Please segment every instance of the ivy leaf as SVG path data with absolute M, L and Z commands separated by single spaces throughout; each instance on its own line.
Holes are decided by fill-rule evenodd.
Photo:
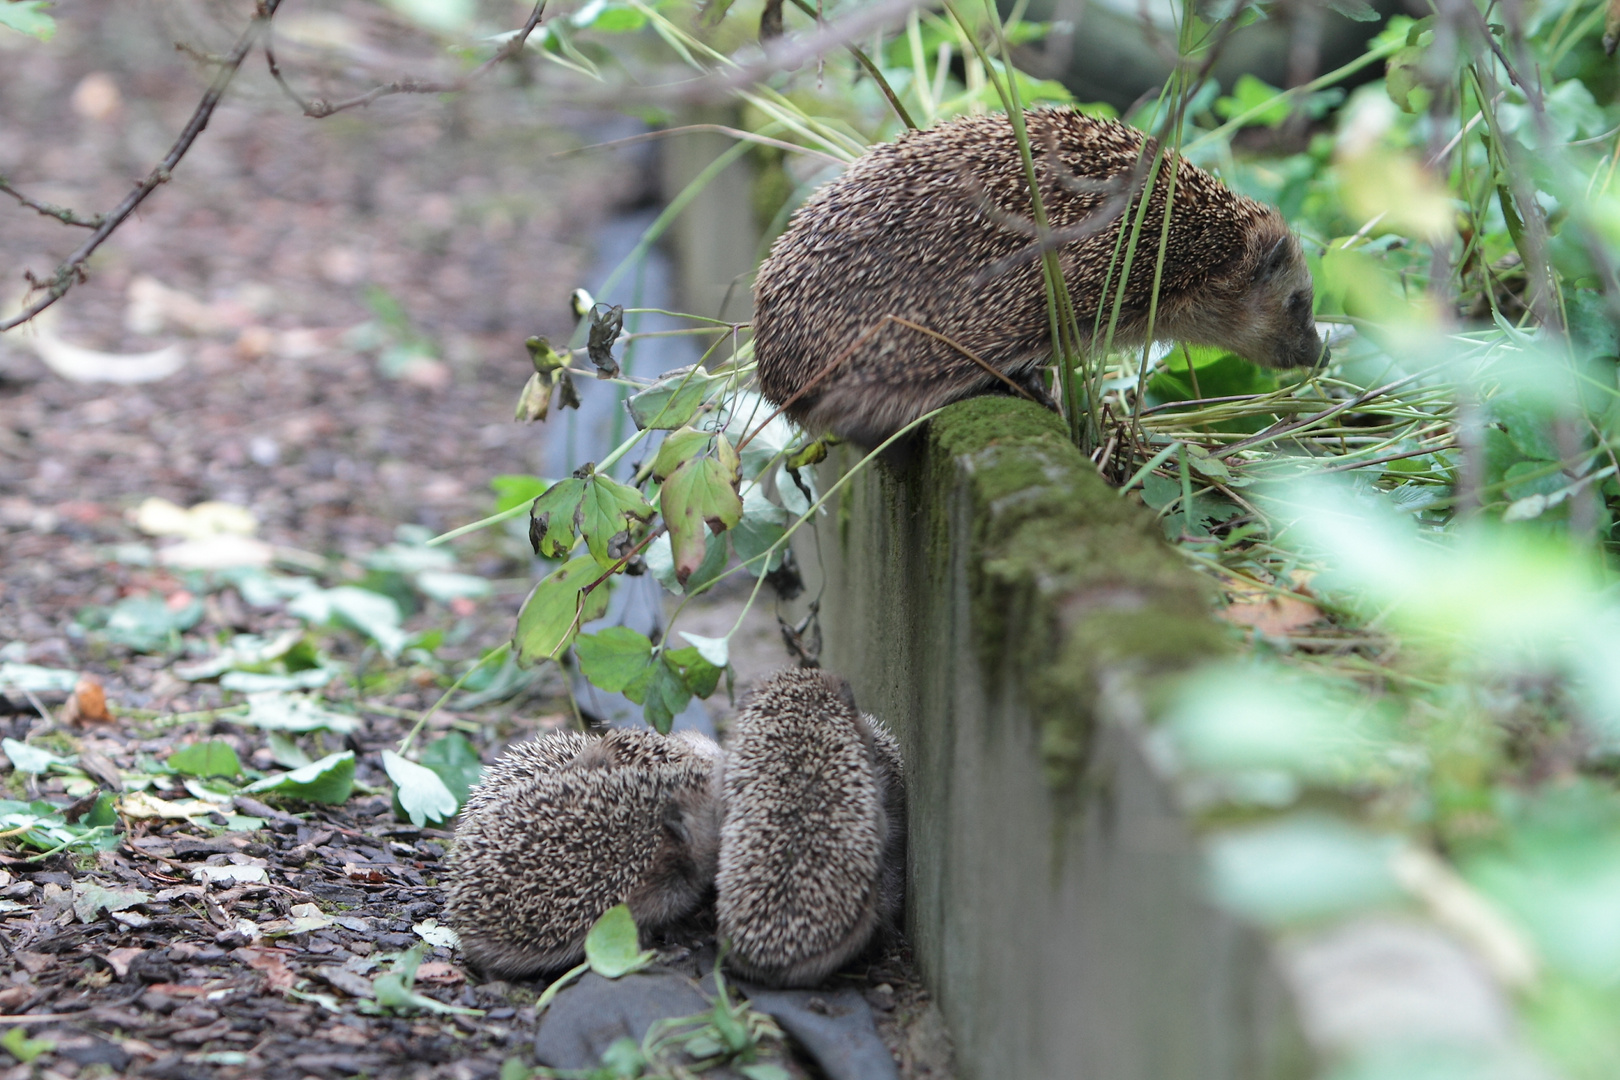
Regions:
M 595 634 L 581 635 L 574 644 L 581 671 L 592 684 L 607 692 L 618 693 L 644 673 L 652 661 L 650 640 L 645 636 L 629 627 L 613 627 Z
M 602 574 L 596 559 L 587 555 L 569 561 L 542 580 L 529 595 L 519 613 L 515 637 L 519 661 L 529 663 L 542 659 L 554 659 L 572 642 L 581 625 L 605 614 L 608 601 L 608 588 L 602 587 L 582 595 L 582 591 Z
M 181 774 L 198 777 L 235 776 L 242 772 L 240 761 L 233 747 L 225 741 L 216 739 L 192 744 L 170 755 L 167 760 L 168 766 Z
M 414 826 L 421 827 L 427 824 L 441 824 L 454 816 L 461 804 L 433 769 L 409 761 L 393 751 L 386 750 L 381 753 L 386 773 L 395 784 L 398 803 Z
M 671 473 L 662 486 L 662 512 L 670 533 L 677 580 L 683 584 L 702 563 L 706 552 L 706 530 L 717 534 L 737 524 L 742 517 L 743 507 L 738 491 L 740 480 L 738 456 L 727 440 L 717 439 L 717 456 L 688 460 Z
M 697 365 L 667 373 L 651 385 L 628 398 L 627 407 L 638 429 L 675 430 L 687 424 L 713 392 L 726 382 L 725 378 L 710 376 Z
M 592 970 L 606 978 L 615 979 L 646 967 L 655 954 L 639 949 L 639 931 L 627 905 L 621 903 L 610 908 L 598 918 L 589 931 L 585 943 L 586 958 Z
M 242 790 L 248 794 L 268 793 L 336 806 L 346 801 L 353 788 L 355 765 L 354 751 L 343 751 L 328 755 L 302 768 L 269 777 L 249 785 Z

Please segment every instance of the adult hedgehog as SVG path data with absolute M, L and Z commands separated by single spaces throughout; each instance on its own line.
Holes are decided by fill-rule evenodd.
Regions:
M 924 413 L 952 401 L 1016 386 L 1044 401 L 1043 371 L 1053 353 L 1041 257 L 1025 169 L 1009 120 L 1000 114 L 962 117 L 874 149 L 806 201 L 773 246 L 755 282 L 754 344 L 762 392 L 802 426 L 873 447 Z M 1145 337 L 1172 166 L 1175 172 L 1173 204 L 1152 337 L 1218 346 L 1273 367 L 1315 365 L 1325 352 L 1312 318 L 1312 285 L 1300 246 L 1277 210 L 1229 191 L 1211 176 L 1170 154 L 1160 165 L 1112 335 L 1115 345 L 1140 344 Z M 1099 316 L 1105 333 L 1118 289 L 1118 269 L 1108 282 L 1121 227 L 1130 228 L 1156 144 L 1132 127 L 1066 110 L 1038 110 L 1025 115 L 1042 200 L 1082 333 L 1090 336 Z M 897 323 L 896 316 L 932 332 Z

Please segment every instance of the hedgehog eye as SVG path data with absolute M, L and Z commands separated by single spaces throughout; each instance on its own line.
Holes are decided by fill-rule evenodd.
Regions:
M 1293 293 L 1288 302 L 1288 309 L 1295 314 L 1304 314 L 1309 312 L 1311 299 L 1304 291 Z

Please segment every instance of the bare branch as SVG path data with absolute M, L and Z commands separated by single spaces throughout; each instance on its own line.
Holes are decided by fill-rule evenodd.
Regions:
M 223 62 L 220 69 L 183 131 L 163 159 L 110 213 L 104 215 L 92 235 L 59 266 L 48 282 L 26 275 L 33 289 L 44 291 L 46 295 L 28 305 L 16 316 L 0 321 L 0 332 L 9 330 L 30 320 L 49 307 L 85 278 L 84 263 L 157 187 L 169 180 L 172 172 L 204 129 L 235 74 L 280 5 L 281 0 L 259 0 L 253 18 Z
M 187 124 L 164 158 L 111 212 L 86 220 L 67 210 L 26 198 L 0 179 L 0 188 L 31 208 L 69 224 L 93 228 L 93 234 L 60 265 L 49 279 L 40 279 L 30 272 L 24 274 L 32 293 L 43 291 L 45 295 L 26 305 L 18 315 L 0 321 L 0 333 L 30 321 L 86 278 L 85 262 L 157 187 L 167 182 L 175 168 L 204 129 L 245 58 L 265 35 L 282 0 L 258 0 L 253 18 L 228 54 L 220 58 L 206 57 L 220 68 Z M 430 83 L 407 80 L 377 88 L 351 101 L 337 103 L 303 102 L 282 78 L 267 42 L 265 48 L 273 77 L 309 116 L 325 115 L 364 104 L 390 93 L 429 93 L 461 90 L 503 61 L 519 52 L 543 16 L 546 0 L 539 0 L 526 23 L 492 56 L 467 75 L 451 83 Z M 318 105 L 325 111 L 311 111 Z
M 525 24 L 490 57 L 468 74 L 449 81 L 429 81 L 414 79 L 404 79 L 377 86 L 363 93 L 342 101 L 330 102 L 318 98 L 304 99 L 290 85 L 282 75 L 271 44 L 267 39 L 264 50 L 270 74 L 291 100 L 310 118 L 324 118 L 349 109 L 366 106 L 383 97 L 398 94 L 429 94 L 462 92 L 496 66 L 521 52 L 525 46 L 528 38 L 543 19 L 546 0 L 539 0 Z
M 54 218 L 64 224 L 88 228 L 97 228 L 103 223 L 103 215 L 97 215 L 91 218 L 82 217 L 72 210 L 28 197 L 11 186 L 6 177 L 0 175 L 0 191 L 10 195 L 16 199 L 24 206 L 35 210 L 43 215 Z

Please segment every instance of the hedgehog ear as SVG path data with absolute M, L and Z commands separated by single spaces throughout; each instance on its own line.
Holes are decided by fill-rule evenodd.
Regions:
M 1255 282 L 1265 281 L 1275 277 L 1291 264 L 1293 255 L 1291 235 L 1285 233 L 1273 243 L 1260 262 L 1255 274 Z

